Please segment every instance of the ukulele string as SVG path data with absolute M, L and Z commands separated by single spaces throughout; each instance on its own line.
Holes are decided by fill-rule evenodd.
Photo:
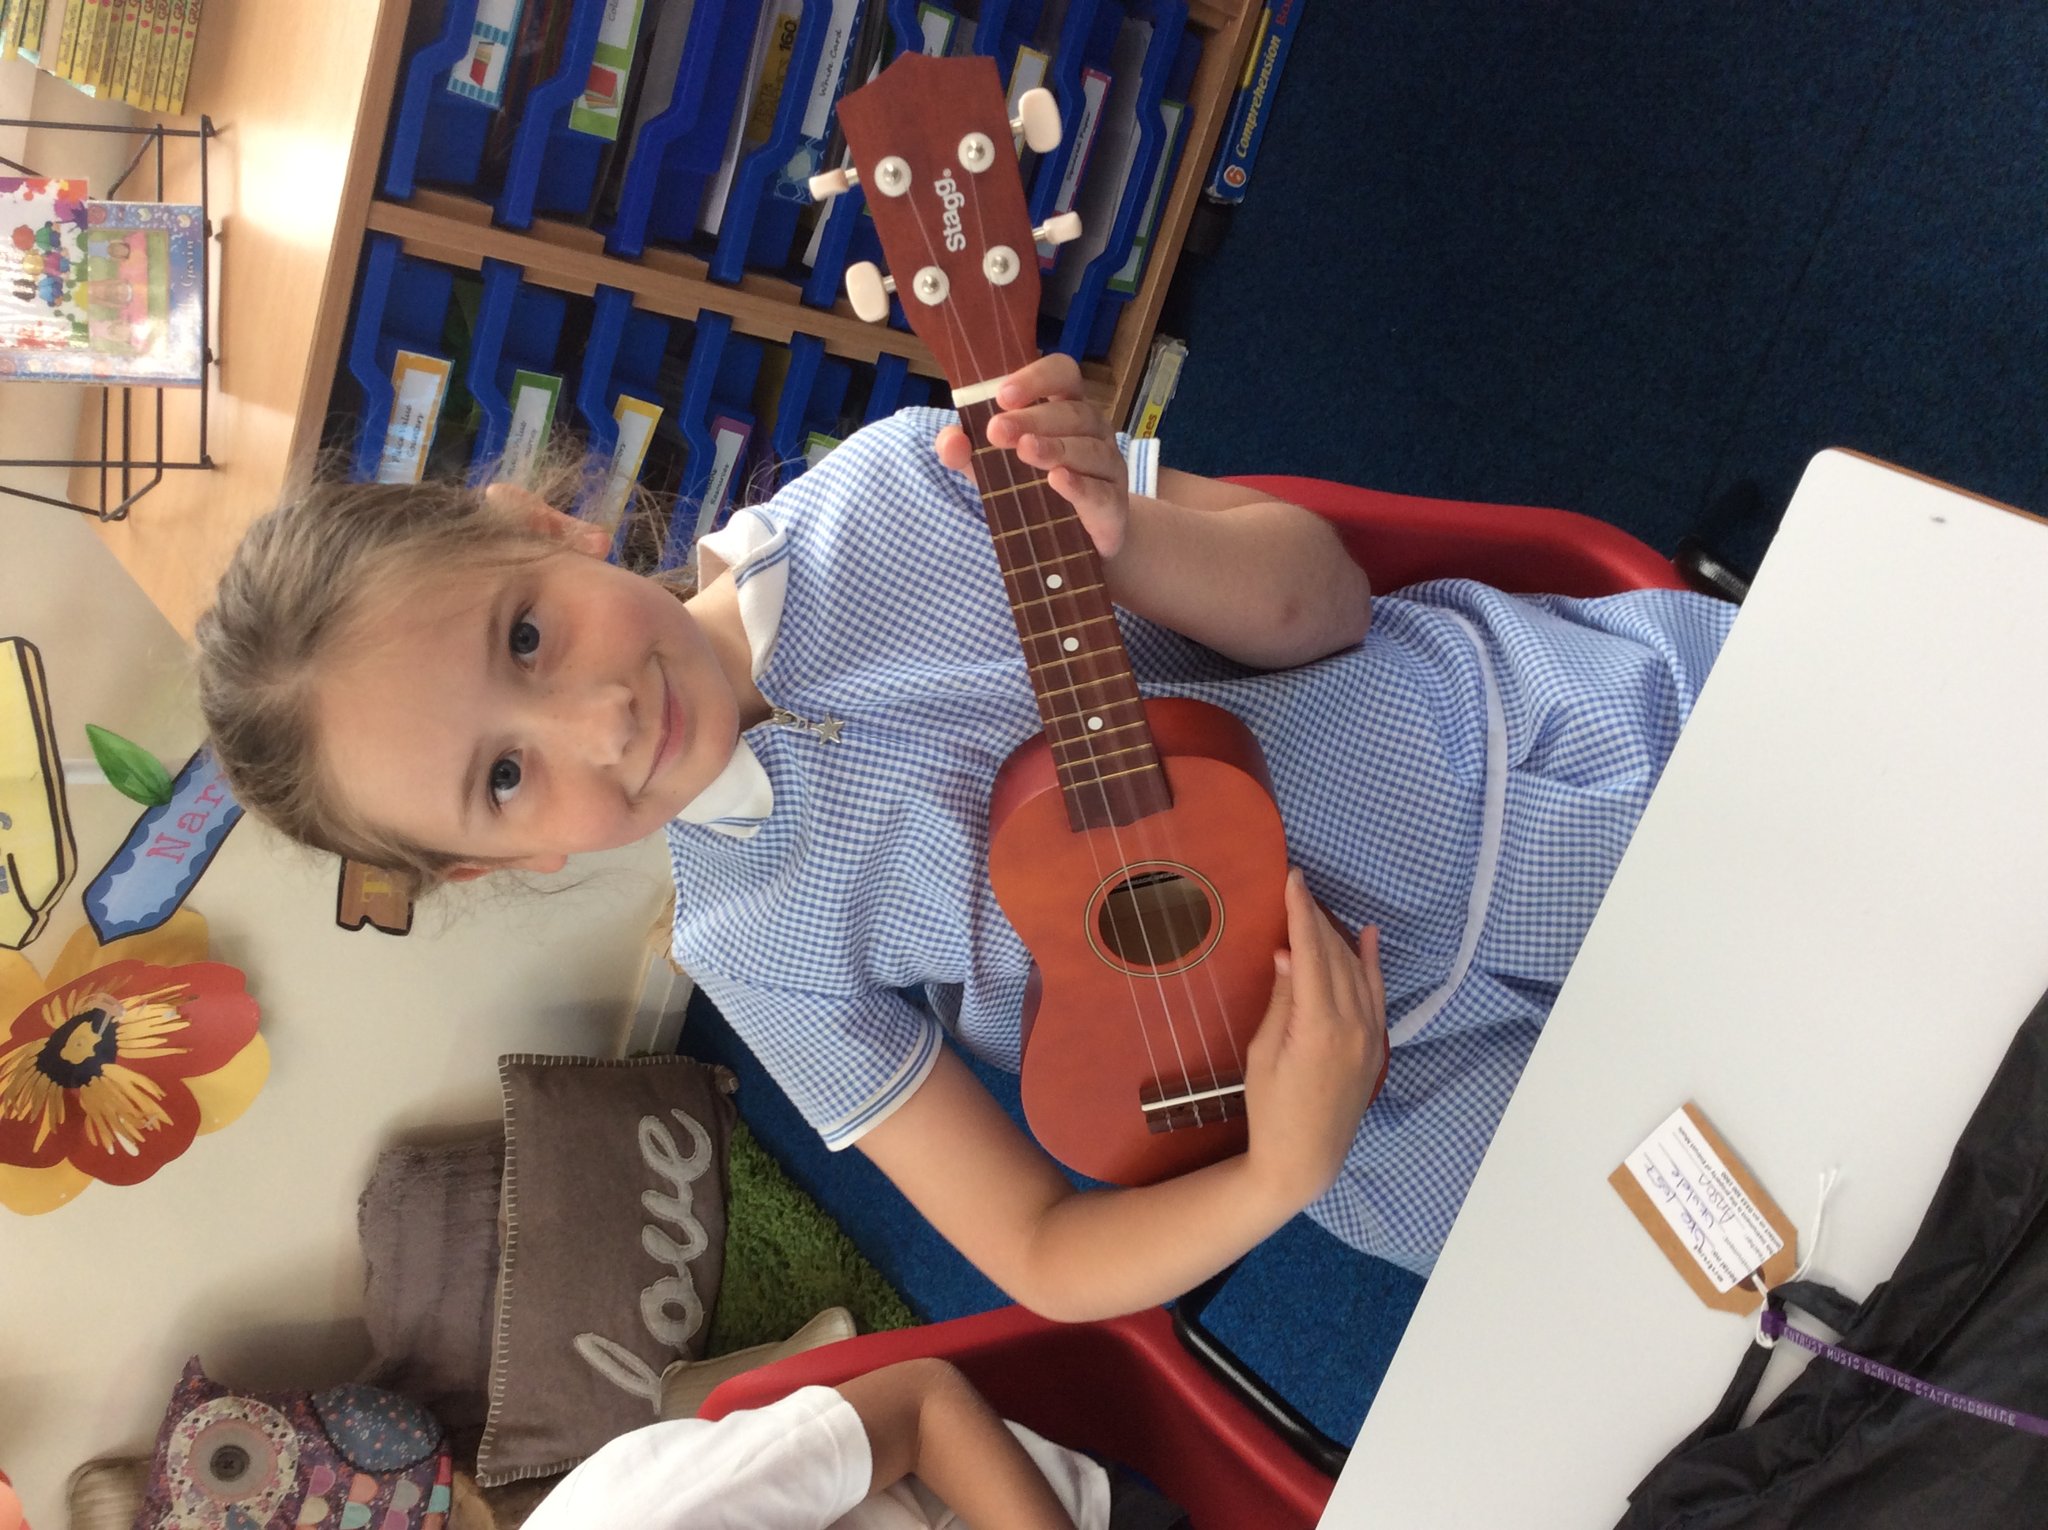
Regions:
M 1213 1082 L 1217 1077 L 1215 1058 L 1210 1047 L 1209 1028 L 1204 1019 L 1203 1006 L 1192 985 L 1190 966 L 1198 965 L 1202 968 L 1223 1036 L 1229 1047 L 1232 1064 L 1241 1080 L 1243 1071 L 1243 1061 L 1236 1035 L 1229 1022 L 1229 1008 L 1223 997 L 1220 980 L 1212 963 L 1205 959 L 1195 963 L 1181 965 L 1177 971 L 1193 1022 L 1209 1078 Z M 1156 813 L 1137 820 L 1137 836 L 1149 859 L 1185 867 L 1187 860 L 1181 849 L 1178 832 L 1170 816 L 1161 824 Z M 1163 903 L 1154 907 L 1164 915 L 1165 932 L 1177 953 L 1186 954 L 1208 931 L 1193 906 L 1183 903 L 1177 908 Z M 1165 999 L 1163 979 L 1154 979 L 1161 982 L 1161 1006 L 1174 1042 L 1176 1055 L 1181 1057 L 1183 1081 L 1189 1092 L 1193 1090 L 1171 1005 Z M 1157 972 L 1158 964 L 1151 946 L 1151 924 L 1143 910 L 1134 913 L 1145 941 L 1147 964 Z M 980 249 L 988 249 L 988 237 L 979 199 L 971 199 Z M 1115 839 L 1115 822 L 1108 806 L 1107 790 L 1098 767 L 1094 772 L 1103 797 L 1105 816 L 1109 821 Z M 1082 731 L 1091 767 L 1097 766 L 1091 735 L 1085 727 Z M 1153 853 L 1154 841 L 1163 834 L 1166 853 Z M 1153 767 L 1164 777 L 1164 762 L 1158 759 L 1155 742 Z M 1120 840 L 1116 840 L 1117 856 L 1123 865 L 1128 865 Z M 1086 547 L 1092 549 L 1093 543 L 1084 526 L 1079 528 Z M 1141 725 L 1145 724 L 1142 696 L 1132 703 L 1138 707 Z M 1022 258 L 1036 259 L 1035 245 L 1027 245 Z M 1198 890 L 1197 895 L 1202 909 L 1206 911 L 1209 905 L 1208 897 Z M 1142 890 L 1133 888 L 1131 893 L 1134 906 L 1140 904 Z M 1202 1124 L 1202 1107 L 1198 1102 L 1195 1106 L 1196 1125 Z M 1080 598 L 1079 593 L 1069 591 L 1071 603 L 1077 609 Z M 1035 543 L 1032 548 L 1034 571 L 1040 571 Z M 1134 690 L 1136 686 L 1135 671 L 1127 664 Z M 1048 492 L 1056 493 L 1051 487 L 1048 474 L 1044 475 Z M 1228 1105 L 1218 1105 L 1227 1120 Z M 1185 930 L 1175 928 L 1183 919 L 1186 923 Z M 1114 621 L 1113 609 L 1105 619 Z M 1147 725 L 1146 736 L 1152 738 Z M 962 344 L 968 343 L 963 333 Z
M 1060 616 L 1064 600 L 1066 614 L 1075 615 L 1088 625 L 1101 620 L 1114 621 L 1113 609 L 1098 618 L 1081 609 L 1082 592 L 1071 589 L 1071 582 L 1063 577 L 1059 586 L 1046 585 L 1046 562 L 1064 562 L 1069 555 L 1058 554 L 1058 527 L 1047 523 L 1045 529 L 1053 538 L 1053 559 L 1042 557 L 1038 543 L 1039 528 L 1033 517 L 1025 515 L 1021 526 L 1032 572 L 1037 575 L 1039 588 L 1052 590 L 1043 597 L 1049 614 Z M 1159 970 L 1158 954 L 1153 947 L 1153 930 L 1142 905 L 1143 889 L 1130 889 L 1134 913 L 1148 968 L 1186 1091 L 1194 1092 L 1187 1051 L 1183 1043 L 1168 984 Z M 1084 720 L 1078 734 L 1100 799 L 1104 821 L 1119 868 L 1128 868 L 1131 864 L 1115 814 L 1091 730 Z M 1020 354 L 1013 361 L 1006 355 L 998 355 L 999 369 L 991 373 L 981 364 L 975 344 L 958 320 L 957 311 L 949 311 L 944 317 L 954 328 L 963 352 L 974 358 L 975 370 L 985 378 L 1005 376 L 1030 360 L 1030 355 Z M 1212 1082 L 1215 1076 L 1215 1066 L 1201 1006 L 1188 975 L 1185 964 L 1177 972 L 1184 995 L 1192 1014 L 1192 1021 Z M 1137 1007 L 1136 979 L 1126 962 L 1126 980 L 1131 992 L 1134 1012 L 1155 1079 L 1159 1076 L 1157 1062 L 1141 1009 Z M 970 199 L 980 248 L 988 249 L 988 235 L 979 198 Z M 1074 684 L 1074 662 L 1064 658 L 1058 659 L 1069 696 L 1077 696 L 1080 687 Z M 1159 827 L 1142 818 L 1137 821 L 1135 836 L 1143 849 Z M 1084 831 L 1099 888 L 1103 883 L 1102 868 L 1093 836 Z M 1006 487 L 1017 488 L 1011 472 L 1014 456 L 1003 450 L 998 459 L 1003 467 Z M 1135 695 L 1119 705 L 1136 709 L 1140 724 L 1144 723 L 1142 696 Z M 1000 324 L 997 328 L 998 350 L 1005 353 L 1010 349 L 1011 338 Z M 1213 968 L 1206 972 L 1220 1010 L 1221 993 Z M 1092 550 L 1092 540 L 1076 518 L 1075 524 L 1083 539 L 1083 552 Z M 1054 494 L 1046 474 L 1026 478 L 1026 483 L 1043 483 L 1048 493 Z M 1019 259 L 1036 259 L 1036 247 L 1027 242 L 1025 249 L 1017 255 Z M 936 257 L 929 231 L 920 223 L 919 227 L 930 254 Z M 1195 1106 L 1196 1125 L 1201 1123 L 1204 1108 L 1198 1102 Z M 1155 752 L 1151 768 L 1164 772 Z M 1135 694 L 1135 675 L 1125 665 L 1125 673 L 1130 673 Z M 1102 567 L 1098 557 L 1094 560 L 1099 573 Z M 1083 684 L 1093 685 L 1101 683 L 1091 679 Z M 1105 586 L 1102 591 L 1105 605 L 1107 601 Z M 1157 860 L 1165 858 L 1153 855 L 1146 857 Z
M 950 304 L 942 304 L 939 318 L 953 330 L 959 353 L 967 358 L 978 382 L 1007 375 L 1031 359 L 1021 353 L 1013 359 L 1008 354 L 1012 340 L 997 326 L 998 356 L 993 370 L 983 362 L 979 347 Z M 1012 453 L 986 442 L 985 437 L 979 447 L 970 433 L 967 439 L 976 452 L 972 460 L 977 487 L 982 489 L 986 514 L 986 490 L 1018 487 L 1011 469 Z M 1124 974 L 1132 1011 L 1153 1077 L 1159 1077 L 1159 1060 L 1148 1028 L 1144 1022 L 1144 1008 L 1138 997 L 1137 976 L 1125 963 Z M 1032 570 L 1040 573 L 1043 584 L 1043 563 L 1037 550 L 1035 530 L 1029 517 L 1024 517 L 1020 526 Z M 1077 692 L 1072 661 L 1065 657 L 1064 645 L 1055 643 L 1055 659 L 1069 694 Z M 1089 854 L 1098 888 L 1105 879 L 1096 838 L 1084 830 L 1081 834 Z M 1108 813 L 1107 787 L 1102 785 L 1099 770 L 1094 772 L 1102 796 L 1114 852 L 1121 863 L 1124 859 L 1113 816 Z M 938 254 L 928 228 L 920 217 L 915 223 L 931 263 L 938 265 Z M 972 199 L 982 248 L 987 248 L 987 234 L 982 222 L 978 199 Z M 1180 1052 L 1177 1030 L 1173 1025 L 1170 1005 L 1162 1003 L 1177 1056 Z M 983 481 L 984 473 L 998 465 L 1002 468 L 1003 483 L 989 485 Z M 1091 766 L 1094 762 L 1092 743 L 1086 739 L 1084 728 L 1083 746 L 1088 750 Z M 1026 245 L 1028 252 L 1018 257 L 1036 259 L 1035 246 Z M 1189 1080 L 1184 1056 L 1181 1060 L 1183 1080 Z M 1012 599 L 1022 596 L 1021 588 L 1013 593 Z M 981 453 L 984 445 L 992 455 Z M 1049 749 L 1054 740 L 1048 736 Z

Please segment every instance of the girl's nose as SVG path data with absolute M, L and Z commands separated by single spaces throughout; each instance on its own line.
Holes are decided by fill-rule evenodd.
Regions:
M 547 709 L 556 737 L 551 742 L 554 749 L 599 768 L 614 767 L 627 757 L 637 730 L 633 692 L 624 683 L 596 683 L 549 698 L 555 703 Z

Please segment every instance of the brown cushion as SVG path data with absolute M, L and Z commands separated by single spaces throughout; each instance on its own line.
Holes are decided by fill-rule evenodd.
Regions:
M 499 1222 L 504 1156 L 503 1132 L 495 1124 L 485 1138 L 439 1145 L 402 1145 L 382 1151 L 358 1205 L 358 1231 L 366 1265 L 365 1320 L 376 1358 L 363 1380 L 406 1394 L 429 1406 L 457 1439 L 473 1439 L 486 1419 L 500 1250 Z
M 728 1145 L 735 1118 L 730 1071 L 675 1056 L 610 1061 L 517 1055 L 500 1059 L 506 1141 L 503 1246 L 487 1425 L 478 1452 L 477 1480 L 486 1487 L 566 1470 L 616 1435 L 658 1420 L 662 1373 L 674 1360 L 700 1358 L 706 1347 L 723 1267 Z

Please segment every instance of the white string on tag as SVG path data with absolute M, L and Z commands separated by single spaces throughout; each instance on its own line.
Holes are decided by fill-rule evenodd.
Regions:
M 1819 1174 L 1816 1204 L 1812 1224 L 1812 1235 L 1807 1244 L 1805 1254 L 1787 1282 L 1803 1278 L 1817 1254 L 1823 1235 L 1825 1206 L 1838 1180 L 1839 1170 L 1837 1166 L 1830 1166 Z M 1768 1288 L 1764 1285 L 1760 1270 L 1751 1274 L 1749 1284 L 1767 1299 L 1758 1310 L 1754 1342 L 1766 1349 L 1775 1348 L 1776 1336 L 1766 1332 L 1764 1320 L 1768 1311 Z

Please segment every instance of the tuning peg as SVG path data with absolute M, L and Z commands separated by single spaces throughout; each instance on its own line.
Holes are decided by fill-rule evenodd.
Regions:
M 863 320 L 872 323 L 885 321 L 889 313 L 889 295 L 895 292 L 894 278 L 883 275 L 875 263 L 863 261 L 849 266 L 845 274 L 845 284 L 848 296 L 857 316 Z
M 819 173 L 809 178 L 808 185 L 812 198 L 817 201 L 823 201 L 852 189 L 860 183 L 857 171 L 851 168 L 840 168 Z
M 1062 129 L 1056 100 L 1052 92 L 1039 86 L 1025 92 L 1018 100 L 1019 116 L 1011 121 L 1012 132 L 1022 132 L 1027 147 L 1036 152 L 1044 153 L 1058 147 L 1062 136 Z
M 1068 212 L 1052 217 L 1043 226 L 1033 229 L 1034 238 L 1041 243 L 1060 245 L 1078 238 L 1083 230 L 1079 213 Z

